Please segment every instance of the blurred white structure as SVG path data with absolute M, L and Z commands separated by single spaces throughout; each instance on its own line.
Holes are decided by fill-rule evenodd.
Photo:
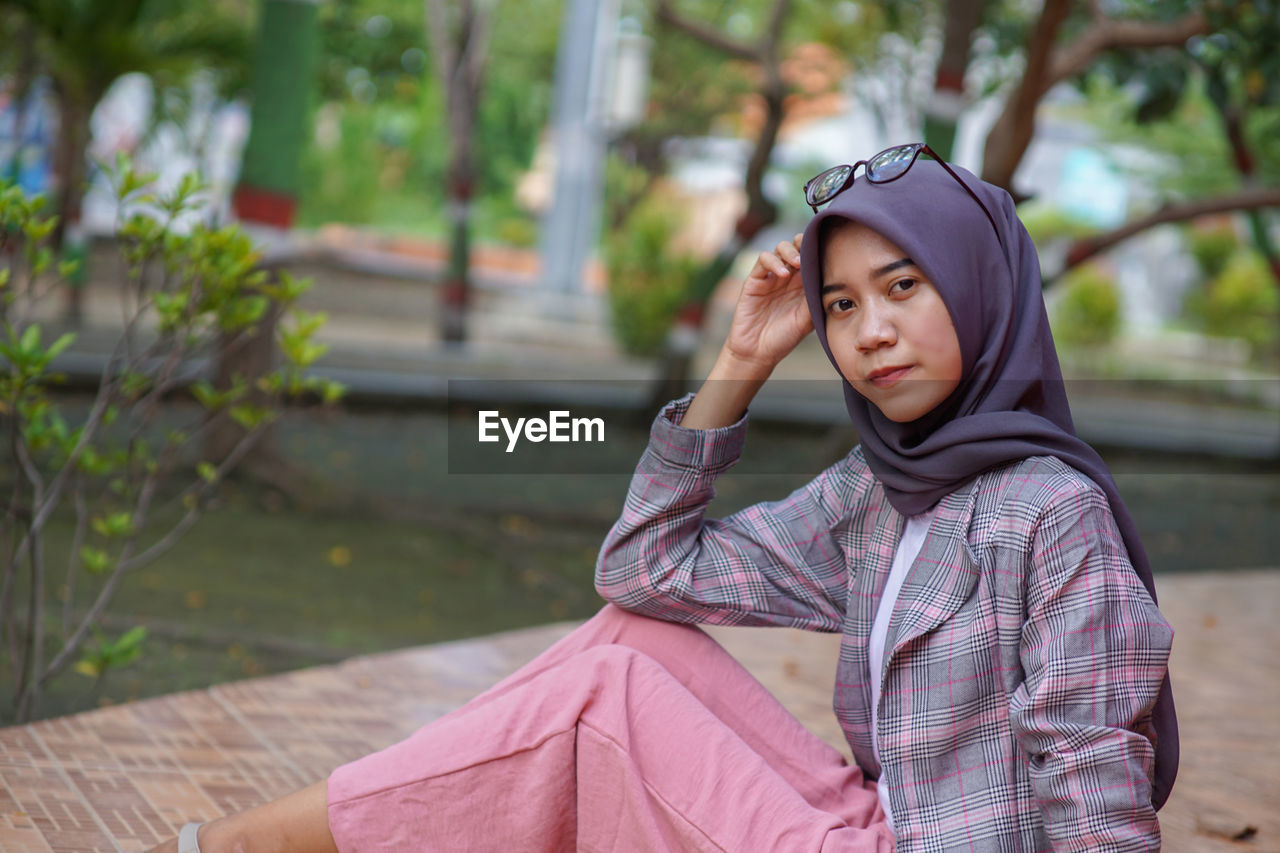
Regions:
M 584 265 L 597 248 L 601 226 L 605 151 L 609 137 L 643 118 L 647 104 L 650 41 L 641 32 L 634 18 L 618 23 L 619 0 L 568 0 L 559 40 L 553 114 L 554 179 L 550 210 L 544 221 L 541 250 L 543 311 L 552 314 L 573 313 L 572 301 L 582 301 Z
M 89 188 L 83 203 L 83 224 L 89 235 L 113 234 L 117 213 L 116 197 L 99 164 L 112 166 L 119 152 L 129 156 L 138 170 L 157 174 L 157 187 L 161 192 L 175 188 L 186 173 L 198 172 L 209 186 L 208 203 L 197 218 L 207 221 L 225 221 L 229 215 L 229 198 L 239 172 L 242 151 L 248 134 L 248 112 L 244 104 L 218 100 L 211 80 L 197 76 L 186 90 L 177 94 L 182 100 L 170 117 L 152 125 L 156 93 L 149 78 L 142 74 L 128 74 L 115 81 L 94 112 L 91 122 Z M 180 229 L 195 220 L 190 218 L 177 224 Z

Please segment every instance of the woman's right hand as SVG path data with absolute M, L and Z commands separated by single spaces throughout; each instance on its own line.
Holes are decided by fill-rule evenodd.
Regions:
M 802 234 L 797 234 L 793 239 L 780 242 L 774 250 L 762 252 L 744 281 L 724 347 L 724 355 L 742 363 L 756 366 L 768 373 L 813 330 L 800 273 Z
M 709 429 L 727 426 L 738 421 L 774 368 L 813 328 L 799 271 L 801 235 L 797 234 L 793 239 L 779 244 L 775 250 L 761 253 L 743 284 L 727 338 L 711 371 L 680 421 L 681 426 L 696 429 Z

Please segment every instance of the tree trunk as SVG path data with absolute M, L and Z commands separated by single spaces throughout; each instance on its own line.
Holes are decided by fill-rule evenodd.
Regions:
M 1070 42 L 1058 48 L 1054 42 L 1073 4 L 1068 0 L 1046 0 L 1025 51 L 1026 64 L 1022 78 L 987 137 L 981 173 L 983 180 L 1005 188 L 1018 200 L 1023 200 L 1012 188 L 1013 177 L 1033 136 L 1036 110 L 1040 100 L 1053 85 L 1083 73 L 1100 53 L 1112 49 L 1152 49 L 1164 47 L 1181 47 L 1191 37 L 1208 31 L 1208 21 L 1198 10 L 1171 21 L 1120 20 L 1107 18 L 1095 3 L 1093 23 Z
M 1005 189 L 1017 198 L 1012 186 L 1013 176 L 1033 137 L 1035 114 L 1040 100 L 1049 87 L 1049 64 L 1058 32 L 1072 5 L 1068 0 L 1046 0 L 1025 51 L 1026 64 L 1022 78 L 987 137 L 982 166 L 982 179 Z
M 443 287 L 440 335 L 445 344 L 457 345 L 467 340 L 467 317 L 471 294 L 469 261 L 474 165 L 471 153 L 483 71 L 487 52 L 491 8 L 480 6 L 476 0 L 462 0 L 454 4 L 446 4 L 441 0 L 426 0 L 426 11 L 432 48 L 437 60 L 437 73 L 444 92 L 451 145 L 451 158 L 447 182 L 450 229 L 450 258 Z
M 1259 186 L 1256 174 L 1256 161 L 1249 148 L 1245 132 L 1243 109 L 1230 102 L 1225 82 L 1216 74 L 1212 74 L 1209 87 L 1210 99 L 1215 105 L 1223 124 L 1224 133 L 1232 153 L 1233 162 L 1245 188 L 1251 189 Z M 1280 260 L 1261 212 L 1255 208 L 1244 212 L 1249 224 L 1254 245 L 1266 260 L 1276 286 L 1280 288 Z
M 471 148 L 474 100 L 463 93 L 450 94 L 451 160 L 447 177 L 448 206 L 451 234 L 448 266 L 443 288 L 441 331 L 442 340 L 449 344 L 459 344 L 467 339 L 467 317 L 471 294 L 470 267 L 470 232 L 474 175 Z
M 53 168 L 58 177 L 57 204 L 58 221 L 51 235 L 51 244 L 56 254 L 62 254 L 68 249 L 68 240 L 82 240 L 79 230 L 86 172 L 86 152 L 90 139 L 90 121 L 94 102 L 74 85 L 59 84 L 57 88 L 58 94 L 60 127 L 54 153 Z M 73 283 L 66 290 L 65 319 L 77 328 L 83 322 L 83 283 Z
M 748 200 L 747 209 L 737 221 L 733 236 L 695 276 L 689 293 L 660 355 L 657 375 L 646 409 L 651 411 L 684 391 L 696 353 L 708 303 L 717 286 L 732 266 L 739 253 L 764 229 L 777 221 L 777 207 L 764 195 L 763 182 L 785 113 L 784 105 L 787 88 L 781 74 L 779 51 L 783 26 L 790 7 L 790 0 L 776 0 L 764 38 L 758 45 L 751 47 L 739 44 L 700 24 L 683 18 L 666 2 L 660 5 L 658 14 L 661 20 L 732 56 L 754 60 L 761 66 L 764 80 L 758 93 L 766 104 L 766 117 L 749 159 L 743 186 Z
M 964 77 L 968 65 L 973 34 L 981 22 L 986 0 L 947 0 L 942 53 L 935 76 L 934 90 L 926 108 L 924 139 L 939 155 L 948 160 L 952 159 L 957 120 L 964 106 Z
M 236 216 L 242 221 L 283 235 L 293 225 L 301 180 L 298 163 L 309 133 L 311 73 L 317 62 L 319 36 L 316 1 L 262 0 L 252 73 L 253 103 L 250 135 L 245 145 L 239 181 L 233 200 Z M 215 386 L 226 390 L 236 374 L 253 380 L 271 371 L 276 363 L 275 331 L 280 318 L 280 306 L 273 302 L 246 340 L 237 335 L 223 335 L 218 347 Z M 266 426 L 236 469 L 236 475 L 276 487 L 299 502 L 308 496 L 305 474 L 284 460 L 277 451 L 275 424 Z M 204 443 L 205 458 L 219 464 L 245 437 L 245 428 L 225 417 L 212 428 Z M 280 257 L 262 266 L 273 277 L 289 260 Z M 266 399 L 255 387 L 245 401 L 260 406 Z
M 667 401 L 683 394 L 685 384 L 688 380 L 706 316 L 708 302 L 738 256 L 760 232 L 777 220 L 777 207 L 763 193 L 763 179 L 784 115 L 785 86 L 775 66 L 770 69 L 768 81 L 762 92 L 767 107 L 766 120 L 749 161 L 745 181 L 748 207 L 736 223 L 733 236 L 695 276 L 685 305 L 681 310 L 662 350 L 655 386 L 646 410 L 652 411 Z

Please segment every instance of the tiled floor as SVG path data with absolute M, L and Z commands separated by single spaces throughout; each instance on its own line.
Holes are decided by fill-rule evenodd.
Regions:
M 332 767 L 394 741 L 459 704 L 523 663 L 572 627 L 559 625 L 357 659 L 339 665 L 220 686 L 0 731 L 0 851 L 140 851 L 160 841 L 189 819 L 205 819 L 286 793 L 324 776 Z M 1162 814 L 1166 852 L 1280 851 L 1280 598 L 1280 571 L 1161 578 L 1162 608 L 1178 630 L 1174 670 L 1183 740 L 1182 771 L 1177 789 Z M 828 709 L 829 674 L 834 664 L 835 637 L 784 631 L 717 629 L 712 632 L 821 736 L 839 745 L 840 733 Z M 1251 841 L 1228 840 L 1248 826 L 1255 829 Z

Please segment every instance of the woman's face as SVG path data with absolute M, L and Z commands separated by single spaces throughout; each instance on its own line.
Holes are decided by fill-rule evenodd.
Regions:
M 824 238 L 822 301 L 828 344 L 840 371 L 855 390 L 873 404 L 891 421 L 903 423 L 919 419 L 945 400 L 958 385 L 962 375 L 961 350 L 951 317 L 938 291 L 906 253 L 877 232 L 855 222 L 839 225 Z

